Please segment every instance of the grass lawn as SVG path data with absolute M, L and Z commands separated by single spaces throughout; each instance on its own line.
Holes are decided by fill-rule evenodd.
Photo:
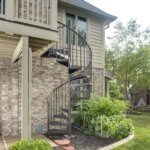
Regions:
M 129 115 L 129 119 L 130 117 L 133 121 L 135 129 L 135 137 L 134 139 L 130 141 L 126 144 L 120 147 L 115 149 L 116 150 L 150 150 L 150 113 L 144 113 L 140 115 Z

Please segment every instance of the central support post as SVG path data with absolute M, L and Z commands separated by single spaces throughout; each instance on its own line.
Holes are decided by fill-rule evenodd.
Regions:
M 32 94 L 32 52 L 30 48 L 29 47 L 29 37 L 23 36 L 22 39 L 22 104 L 21 111 L 22 109 L 21 122 L 21 139 L 30 139 L 31 137 L 31 112 Z

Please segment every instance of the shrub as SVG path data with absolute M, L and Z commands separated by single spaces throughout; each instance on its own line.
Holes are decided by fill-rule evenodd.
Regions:
M 10 150 L 52 150 L 52 147 L 49 145 L 50 144 L 43 140 L 23 140 L 21 141 L 20 141 L 15 144 L 11 146 Z
M 116 100 L 108 98 L 101 98 L 103 99 L 97 98 L 92 98 L 92 99 L 84 101 L 82 101 L 78 110 L 74 117 L 74 122 L 81 126 L 86 134 L 92 134 L 90 135 L 99 134 L 102 132 L 106 133 L 104 134 L 114 139 L 121 139 L 131 134 L 133 130 L 133 126 L 131 120 L 126 118 L 126 113 L 128 109 L 128 105 L 126 102 L 118 100 Z
M 118 115 L 122 115 L 126 113 L 128 109 L 128 104 L 126 102 L 118 100 L 116 100 L 109 98 L 101 98 L 103 99 L 97 98 L 91 98 L 93 99 L 81 101 L 80 108 L 79 106 L 78 112 L 75 116 L 75 122 L 79 124 L 79 125 L 84 124 L 86 125 L 87 124 L 94 118 L 94 119 L 98 117 L 96 116 L 109 116 Z
M 109 119 L 109 124 L 107 124 L 104 120 L 104 126 L 107 127 L 107 130 L 106 130 L 108 134 L 108 136 L 112 138 L 113 139 L 119 140 L 124 138 L 133 133 L 133 125 L 131 120 L 126 118 L 127 117 L 120 116 L 116 115 L 118 116 L 114 116 L 110 118 L 108 118 L 107 122 Z M 104 130 L 105 132 L 105 129 Z

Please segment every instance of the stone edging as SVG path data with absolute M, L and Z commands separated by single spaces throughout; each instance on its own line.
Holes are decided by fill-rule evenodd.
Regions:
M 129 136 L 128 137 L 117 142 L 104 147 L 97 149 L 100 150 L 111 150 L 124 144 L 128 142 L 134 138 L 134 134 L 133 134 Z

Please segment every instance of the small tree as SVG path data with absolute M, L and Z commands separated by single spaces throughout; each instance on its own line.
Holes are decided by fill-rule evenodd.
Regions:
M 144 32 L 140 30 L 140 26 L 141 25 L 137 24 L 136 20 L 131 20 L 127 23 L 126 27 L 121 23 L 120 22 L 116 24 L 115 29 L 116 31 L 113 37 L 109 38 L 112 41 L 110 46 L 106 51 L 106 66 L 107 70 L 111 71 L 113 75 L 116 80 L 121 92 L 123 93 L 125 98 L 129 100 L 129 89 L 132 87 L 136 87 L 134 88 L 140 87 L 145 88 L 150 87 L 150 82 L 149 84 L 148 78 L 150 70 L 149 65 L 150 67 L 150 36 L 150 32 L 147 28 Z

